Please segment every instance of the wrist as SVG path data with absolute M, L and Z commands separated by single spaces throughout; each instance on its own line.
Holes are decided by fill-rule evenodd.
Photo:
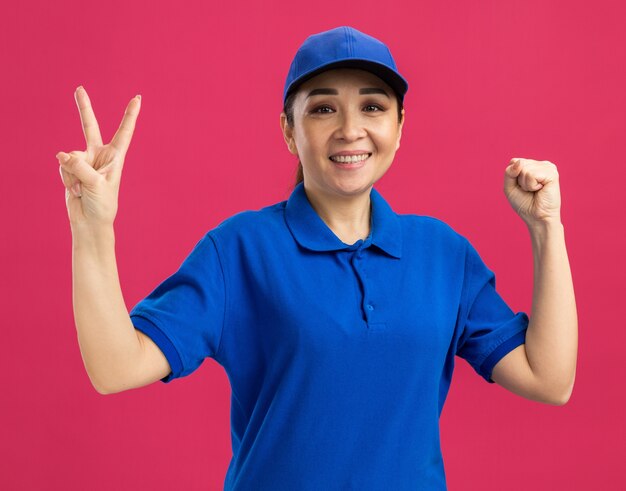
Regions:
M 83 224 L 71 224 L 72 240 L 74 248 L 81 247 L 89 247 L 95 245 L 113 243 L 115 242 L 115 235 L 113 225 L 108 226 L 104 225 L 98 225 L 98 226 Z
M 555 241 L 562 242 L 565 236 L 564 227 L 560 220 L 537 221 L 531 224 L 527 224 L 534 251 L 542 251 L 546 245 L 555 243 Z
M 527 227 L 531 233 L 534 232 L 538 232 L 542 233 L 549 232 L 555 230 L 560 230 L 564 228 L 564 226 L 560 218 L 561 217 L 554 217 L 534 221 L 530 222 L 526 222 Z

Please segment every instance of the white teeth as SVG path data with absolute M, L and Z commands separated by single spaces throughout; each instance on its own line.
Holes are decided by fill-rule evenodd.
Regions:
M 369 154 L 361 154 L 363 155 L 341 156 L 331 156 L 330 159 L 336 162 L 350 163 L 354 163 L 362 161 L 369 157 Z

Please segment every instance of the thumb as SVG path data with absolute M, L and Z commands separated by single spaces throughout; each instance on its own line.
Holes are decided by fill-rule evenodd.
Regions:
M 60 164 L 63 169 L 77 178 L 82 183 L 91 187 L 95 186 L 102 177 L 89 163 L 82 158 L 76 155 L 71 155 L 64 152 L 59 152 L 56 156 L 58 159 Z
M 514 159 L 510 165 L 506 167 L 505 172 L 505 176 L 504 189 L 507 194 L 514 190 L 517 186 L 517 179 L 522 169 L 519 159 Z

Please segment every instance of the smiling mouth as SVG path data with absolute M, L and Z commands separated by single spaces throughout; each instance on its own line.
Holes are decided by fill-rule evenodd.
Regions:
M 355 164 L 367 160 L 373 153 L 365 153 L 367 154 L 348 156 L 330 156 L 329 159 L 334 162 L 340 164 Z

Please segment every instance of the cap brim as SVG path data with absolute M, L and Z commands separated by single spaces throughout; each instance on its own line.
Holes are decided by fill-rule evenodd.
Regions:
M 338 60 L 315 69 L 302 75 L 297 79 L 292 82 L 285 96 L 285 100 L 294 91 L 301 85 L 308 80 L 321 73 L 328 70 L 338 68 L 359 68 L 371 72 L 380 78 L 390 86 L 396 93 L 402 101 L 408 89 L 408 84 L 406 80 L 387 66 L 367 60 L 348 58 L 350 59 Z

